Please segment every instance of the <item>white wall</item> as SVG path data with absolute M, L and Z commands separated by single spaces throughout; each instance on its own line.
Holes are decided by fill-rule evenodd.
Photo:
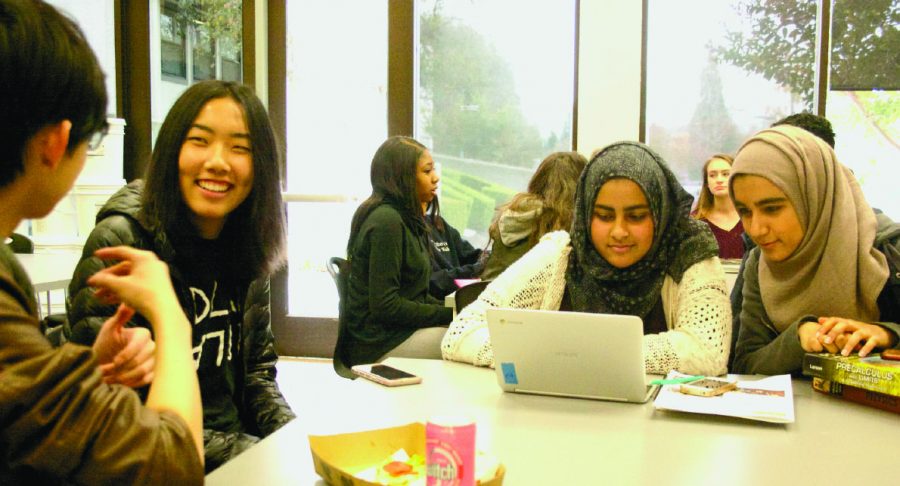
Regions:
M 102 69 L 106 76 L 106 84 L 109 101 L 107 113 L 116 116 L 116 82 L 115 59 L 115 32 L 114 5 L 113 0 L 47 0 L 47 2 L 66 14 L 78 23 L 98 59 Z
M 619 140 L 639 140 L 642 27 L 642 2 L 635 0 L 581 0 L 580 9 L 577 150 L 588 158 L 594 150 Z
M 51 251 L 77 251 L 94 225 L 94 216 L 111 194 L 125 183 L 123 176 L 123 141 L 125 125 L 123 120 L 114 118 L 116 113 L 115 21 L 113 0 L 46 0 L 78 23 L 99 61 L 101 68 L 106 75 L 106 85 L 108 96 L 107 112 L 110 116 L 110 131 L 101 148 L 88 154 L 84 169 L 79 176 L 72 191 L 58 203 L 52 212 L 43 219 L 30 221 L 31 235 L 39 252 Z

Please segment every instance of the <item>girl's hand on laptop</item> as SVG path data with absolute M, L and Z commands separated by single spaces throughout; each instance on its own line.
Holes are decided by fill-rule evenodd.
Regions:
M 125 324 L 129 321 L 134 314 L 134 310 L 124 304 L 120 304 L 116 313 L 103 324 L 95 342 L 93 348 L 98 358 L 99 366 L 104 382 L 108 384 L 116 383 L 135 388 L 145 386 L 151 383 L 154 375 L 155 361 L 155 344 L 146 328 L 138 327 L 124 328 Z

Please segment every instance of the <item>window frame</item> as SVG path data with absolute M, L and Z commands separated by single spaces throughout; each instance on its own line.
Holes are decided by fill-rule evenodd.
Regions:
M 415 58 L 416 40 L 415 35 L 416 13 L 414 0 L 388 0 L 388 86 L 387 90 L 388 136 L 399 135 L 413 135 L 415 123 Z M 274 275 L 271 282 L 272 294 L 271 310 L 273 332 L 276 338 L 276 350 L 283 355 L 331 358 L 337 334 L 338 318 L 292 316 L 288 314 L 288 284 L 287 271 L 285 267 Z M 279 103 L 272 99 L 271 94 L 277 92 L 284 96 L 286 88 L 285 78 L 286 68 L 284 56 L 286 49 L 286 39 L 284 35 L 285 0 L 269 0 L 269 23 L 270 115 L 276 112 L 280 114 L 282 122 L 278 134 L 287 145 L 284 128 L 285 105 L 283 97 Z M 581 0 L 575 0 L 575 18 L 573 59 L 574 81 L 572 123 L 572 150 L 577 150 L 578 106 L 579 27 Z M 286 171 L 283 167 L 281 180 L 286 180 Z M 273 26 L 273 19 L 277 19 L 278 25 Z M 285 145 L 285 152 L 291 149 Z
M 152 114 L 151 93 L 150 30 L 151 2 L 131 2 L 123 0 L 114 0 L 116 76 L 116 87 L 117 97 L 116 116 L 127 120 L 128 126 L 124 136 L 123 174 L 128 182 L 140 177 L 144 174 L 152 148 Z M 241 51 L 243 84 L 257 86 L 256 71 L 256 0 L 242 0 L 242 46 Z M 191 76 L 192 70 L 190 59 L 190 34 L 185 31 L 186 76 Z M 190 82 L 185 78 L 173 77 L 163 74 L 168 80 Z M 283 4 L 284 0 L 272 0 L 267 3 Z M 160 0 L 161 8 L 165 8 L 165 0 Z M 271 19 L 272 9 L 267 13 Z M 271 31 L 268 40 L 273 40 Z
M 149 2 L 128 2 L 113 0 L 116 18 L 117 116 L 128 119 L 129 127 L 125 136 L 124 173 L 127 180 L 131 181 L 143 174 L 151 147 L 151 121 L 150 100 L 146 95 L 150 90 L 149 19 Z M 261 82 L 266 91 L 260 95 L 268 104 L 270 117 L 286 152 L 290 147 L 285 139 L 286 99 L 286 24 L 286 0 L 268 0 L 265 5 L 267 31 L 259 43 L 266 46 L 264 57 L 269 71 L 256 76 L 256 0 L 243 0 L 243 45 L 241 50 L 243 82 L 254 87 Z M 388 0 L 389 22 L 388 135 L 414 133 L 414 58 L 415 42 L 414 33 L 415 11 L 413 0 Z M 288 315 L 287 270 L 283 269 L 272 276 L 272 325 L 278 352 L 284 355 L 331 357 L 337 328 L 337 318 L 317 318 Z M 817 0 L 816 92 L 815 113 L 824 117 L 828 87 L 829 43 L 832 5 L 830 0 Z M 578 150 L 579 133 L 580 55 L 582 51 L 581 13 L 585 3 L 595 8 L 590 0 L 576 0 L 575 27 L 574 83 L 572 137 L 573 150 Z M 639 123 L 637 134 L 638 140 L 645 141 L 647 22 L 648 0 L 642 0 Z M 281 167 L 282 181 L 286 173 L 285 167 Z
M 816 27 L 817 31 L 815 45 L 816 54 L 813 68 L 815 72 L 814 99 L 815 114 L 825 117 L 828 86 L 828 79 L 830 68 L 830 45 L 832 0 L 816 0 L 817 8 Z M 648 24 L 649 0 L 642 0 L 642 28 L 640 118 L 639 141 L 645 144 L 647 131 L 646 122 L 647 66 Z
M 181 51 L 182 57 L 182 61 L 181 66 L 183 70 L 183 74 L 177 74 L 165 71 L 162 65 L 160 67 L 162 76 L 169 81 L 187 83 L 191 67 L 189 66 L 190 52 L 189 42 L 190 36 L 187 26 L 182 26 L 181 39 L 180 43 L 170 40 L 161 34 L 161 44 L 166 44 Z M 171 23 L 177 23 L 176 16 L 175 7 L 168 1 L 163 0 L 160 6 L 163 15 L 169 18 Z M 165 52 L 163 48 L 161 52 Z

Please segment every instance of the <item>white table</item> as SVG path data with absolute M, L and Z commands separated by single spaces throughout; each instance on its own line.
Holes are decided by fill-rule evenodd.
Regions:
M 65 290 L 68 286 L 81 255 L 76 252 L 50 253 L 20 254 L 15 255 L 31 279 L 36 294 L 47 292 L 47 315 L 51 313 L 50 291 L 60 289 Z
M 314 472 L 306 434 L 329 434 L 367 430 L 426 420 L 432 416 L 450 412 L 468 414 L 477 421 L 477 446 L 496 454 L 507 468 L 506 485 L 605 484 L 859 484 L 867 480 L 883 484 L 891 483 L 899 448 L 892 439 L 900 435 L 900 421 L 894 414 L 815 393 L 807 380 L 794 380 L 796 424 L 778 425 L 720 417 L 656 411 L 650 403 L 644 405 L 502 393 L 496 383 L 493 370 L 442 361 L 393 358 L 386 363 L 422 376 L 423 384 L 391 389 L 364 380 L 348 381 L 335 376 L 329 363 L 280 363 L 279 383 L 299 418 L 207 477 L 208 485 L 267 484 L 324 484 Z

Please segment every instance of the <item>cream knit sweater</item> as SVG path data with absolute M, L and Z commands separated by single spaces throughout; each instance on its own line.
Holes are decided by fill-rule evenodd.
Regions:
M 667 275 L 661 291 L 668 332 L 644 336 L 643 346 L 646 373 L 664 374 L 673 369 L 689 374 L 718 375 L 726 372 L 731 330 L 731 314 L 723 269 L 717 256 L 694 264 L 685 272 L 680 285 Z M 489 307 L 553 310 L 559 310 L 565 286 L 565 274 L 570 251 L 569 236 L 565 231 L 557 231 L 544 236 L 537 245 L 489 284 L 477 300 L 468 306 L 454 319 L 442 341 L 442 355 L 444 359 L 493 367 L 493 355 L 484 310 Z

